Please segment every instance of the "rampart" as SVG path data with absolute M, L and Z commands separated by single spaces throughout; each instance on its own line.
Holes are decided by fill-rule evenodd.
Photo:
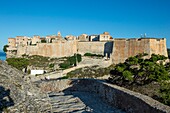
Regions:
M 74 55 L 76 52 L 77 54 L 77 41 L 69 41 L 65 42 L 59 41 L 60 42 L 52 43 L 37 43 L 37 45 L 33 46 L 19 46 L 18 49 L 17 55 L 20 56 L 24 54 L 31 55 L 37 55 L 49 57 L 62 57 Z
M 90 92 L 95 93 L 95 94 L 100 96 L 102 100 L 111 105 L 120 109 L 124 110 L 128 113 L 170 113 L 170 107 L 167 106 L 147 96 L 143 95 L 139 93 L 134 92 L 124 88 L 114 85 L 102 81 L 91 79 L 80 79 L 76 80 L 56 80 L 44 82 L 39 83 L 39 86 L 43 92 L 47 93 L 52 91 L 57 92 L 63 91 L 61 92 L 66 92 L 70 91 L 71 92 L 75 91 L 82 92 Z
M 54 43 L 37 43 L 37 45 L 19 46 L 18 45 L 17 52 L 17 56 L 20 56 L 24 54 L 31 55 L 39 55 L 49 57 L 62 57 L 74 55 L 75 53 L 79 53 L 83 55 L 86 53 L 92 53 L 104 55 L 106 57 L 111 58 L 112 62 L 116 64 L 122 62 L 123 62 L 129 57 L 134 56 L 140 53 L 147 53 L 148 55 L 148 59 L 154 52 L 154 54 L 158 54 L 163 55 L 167 57 L 166 39 L 165 38 L 161 39 L 151 38 L 142 38 L 138 39 L 136 38 L 134 39 L 114 39 L 114 41 L 95 41 L 83 42 L 75 40 L 69 41 L 58 41 Z
M 135 39 L 137 38 L 133 39 L 115 39 L 114 42 L 112 58 L 112 62 L 116 64 L 122 62 L 123 62 L 129 57 L 134 56 L 140 53 L 147 53 L 148 55 L 148 59 L 154 52 L 154 54 L 158 54 L 163 55 L 167 57 L 168 55 L 167 56 L 166 39 L 164 38 L 162 39 L 148 38 Z

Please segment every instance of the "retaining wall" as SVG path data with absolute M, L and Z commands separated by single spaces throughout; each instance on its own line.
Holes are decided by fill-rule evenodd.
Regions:
M 93 92 L 100 96 L 103 100 L 104 101 L 108 103 L 129 113 L 170 113 L 170 107 L 167 106 L 147 96 L 143 95 L 139 93 L 134 92 L 124 88 L 114 85 L 100 81 L 92 79 L 78 79 L 76 80 L 60 80 L 48 81 L 40 83 L 39 86 L 40 87 L 42 91 L 46 92 L 57 91 L 64 91 L 62 92 L 69 91 L 78 91 L 89 92 Z

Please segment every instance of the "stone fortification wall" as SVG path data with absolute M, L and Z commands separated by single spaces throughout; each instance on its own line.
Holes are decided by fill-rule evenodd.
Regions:
M 147 96 L 143 95 L 139 93 L 134 92 L 124 88 L 114 85 L 100 81 L 92 79 L 80 79 L 76 80 L 56 80 L 44 82 L 40 83 L 39 86 L 41 89 L 43 91 L 47 93 L 48 92 L 54 91 L 58 92 L 62 91 L 64 92 L 73 91 L 88 92 L 92 92 L 101 97 L 103 101 L 115 107 L 117 107 L 121 109 L 126 111 L 128 113 L 170 113 L 170 107 L 167 106 Z
M 78 52 L 83 55 L 83 54 L 87 53 L 91 53 L 100 54 L 105 56 L 107 56 L 105 55 L 110 56 L 111 53 L 112 55 L 113 46 L 113 42 L 112 41 L 108 42 L 110 41 L 104 42 L 99 42 L 95 41 L 97 42 L 93 41 L 95 42 L 78 42 L 78 46 L 77 49 L 78 47 Z
M 157 54 L 163 55 L 167 56 L 166 43 L 166 39 L 162 39 L 142 38 L 144 39 L 140 38 L 142 39 L 115 39 L 114 42 L 112 58 L 113 63 L 117 64 L 118 63 L 123 62 L 129 57 L 134 56 L 140 53 L 149 53 L 148 58 L 150 57 L 152 53 Z
M 100 42 L 87 42 L 67 41 L 58 41 L 55 43 L 39 43 L 35 46 L 19 46 L 17 52 L 17 56 L 20 56 L 24 54 L 33 55 L 38 55 L 50 57 L 61 57 L 73 55 L 75 53 L 79 53 L 83 55 L 86 53 L 90 53 L 99 54 L 103 55 L 112 59 L 112 62 L 116 64 L 122 62 L 123 62 L 129 57 L 134 56 L 140 53 L 149 53 L 148 58 L 150 57 L 152 53 L 167 56 L 166 39 L 143 38 L 142 38 L 140 39 L 114 39 L 114 41 Z
M 163 55 L 167 57 L 168 57 L 167 49 L 166 44 L 166 39 L 164 38 L 162 39 L 150 39 L 150 53 L 153 54 L 151 53 Z
M 19 47 L 18 50 L 17 55 L 20 56 L 23 54 L 32 55 L 37 55 L 49 57 L 61 57 L 75 55 L 73 54 L 77 52 L 77 42 L 75 41 L 69 41 L 65 42 L 59 41 L 56 43 L 39 43 L 35 46 L 33 46 Z

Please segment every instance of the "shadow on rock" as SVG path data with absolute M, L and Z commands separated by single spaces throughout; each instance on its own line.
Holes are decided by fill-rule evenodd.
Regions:
M 0 113 L 1 113 L 6 109 L 11 106 L 14 106 L 14 102 L 12 98 L 10 96 L 10 89 L 4 90 L 6 89 L 2 86 L 0 86 Z
M 75 80 L 70 83 L 71 87 L 66 88 L 68 89 L 63 90 L 63 92 L 65 96 L 69 95 L 73 95 L 74 97 L 78 97 L 86 106 L 82 109 L 79 111 L 80 110 L 72 111 L 73 112 L 84 111 L 81 113 L 87 113 L 91 112 L 96 113 L 105 113 L 103 112 L 108 113 L 108 112 L 111 113 L 126 113 L 121 111 L 123 110 L 121 110 L 109 105 L 108 103 L 104 102 L 102 98 L 97 94 L 98 93 L 92 90 L 88 90 L 92 88 L 90 87 L 95 87 L 94 83 L 93 85 L 93 80 L 90 80 L 92 82 L 87 82 L 88 80 Z

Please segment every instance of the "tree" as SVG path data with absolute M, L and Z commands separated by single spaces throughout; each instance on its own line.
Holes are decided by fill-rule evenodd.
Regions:
M 4 45 L 3 50 L 5 52 L 7 52 L 7 48 L 10 47 L 8 45 Z
M 165 103 L 165 104 L 170 106 L 170 83 L 164 82 L 161 84 L 161 87 L 159 91 L 160 95 L 161 98 L 163 103 Z
M 165 66 L 170 66 L 167 64 L 168 65 L 164 65 L 160 63 L 157 62 L 160 61 L 165 60 L 166 58 L 165 56 L 152 54 L 151 58 L 149 59 L 144 59 L 141 57 L 145 56 L 140 54 L 133 57 L 128 58 L 124 63 L 117 64 L 114 69 L 110 72 L 111 75 L 110 80 L 114 83 L 118 83 L 114 81 L 116 80 L 121 81 L 119 82 L 123 84 L 122 85 L 128 82 L 130 84 L 131 84 L 133 80 L 133 84 L 138 84 L 142 85 L 150 83 L 153 81 L 161 82 L 161 81 L 170 79 L 168 72 L 169 69 L 170 71 L 170 68 Z

